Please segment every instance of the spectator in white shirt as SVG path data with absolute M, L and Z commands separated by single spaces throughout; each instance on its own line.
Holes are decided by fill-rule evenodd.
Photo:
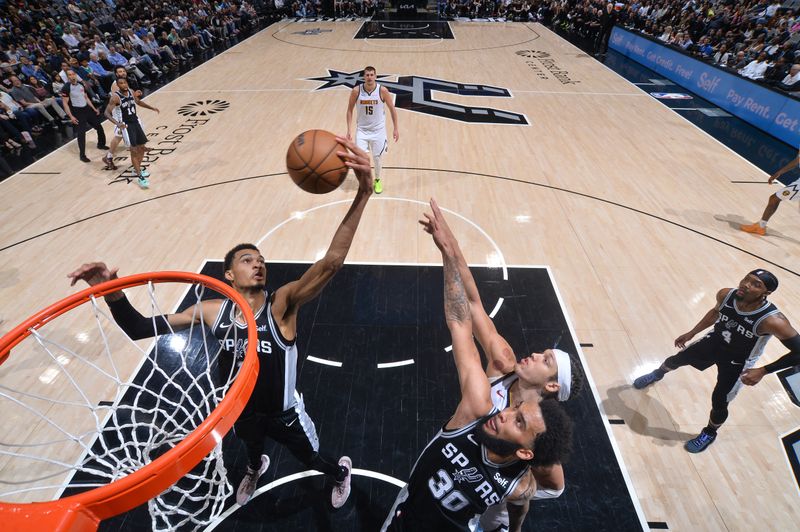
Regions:
M 789 72 L 781 82 L 778 87 L 786 91 L 791 92 L 800 90 L 800 64 L 793 64 Z
M 763 78 L 765 72 L 769 65 L 766 52 L 761 52 L 756 60 L 752 61 L 739 71 L 739 74 L 747 78 L 754 80 L 758 80 Z

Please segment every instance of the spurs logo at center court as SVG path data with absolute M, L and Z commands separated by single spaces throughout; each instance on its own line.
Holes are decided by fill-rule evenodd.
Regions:
M 395 107 L 406 110 L 469 123 L 476 123 L 510 125 L 529 125 L 526 115 L 492 108 L 471 106 L 436 100 L 433 96 L 434 91 L 449 93 L 460 96 L 479 97 L 512 97 L 511 92 L 505 88 L 479 84 L 463 83 L 418 76 L 398 76 L 396 81 L 387 80 L 388 75 L 377 75 L 378 81 L 396 96 Z M 337 87 L 353 88 L 363 83 L 363 71 L 345 72 L 328 69 L 329 76 L 306 78 L 306 80 L 325 82 L 315 90 L 324 90 Z

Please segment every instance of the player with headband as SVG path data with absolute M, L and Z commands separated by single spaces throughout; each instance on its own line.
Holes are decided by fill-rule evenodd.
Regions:
M 491 385 L 491 396 L 493 403 L 499 410 L 527 401 L 553 398 L 563 402 L 578 394 L 583 385 L 584 373 L 577 357 L 555 348 L 533 353 L 517 361 L 517 357 L 507 340 L 500 334 L 483 306 L 476 284 L 461 250 L 436 201 L 431 199 L 431 214 L 424 213 L 426 220 L 419 221 L 429 233 L 434 222 L 441 230 L 441 238 L 446 239 L 457 259 L 457 265 L 469 303 L 474 335 L 482 347 L 487 358 L 486 375 Z M 562 456 L 551 465 L 532 469 L 537 481 L 537 490 L 533 499 L 556 498 L 566 489 L 562 464 L 569 454 L 570 446 L 558 446 Z M 485 532 L 513 530 L 520 525 L 528 510 L 528 504 L 508 506 L 502 503 L 490 507 L 481 519 L 480 524 Z
M 766 298 L 778 288 L 778 280 L 770 271 L 757 269 L 748 273 L 739 283 L 738 288 L 723 288 L 716 293 L 716 305 L 708 311 L 692 330 L 678 337 L 674 343 L 681 351 L 665 360 L 659 368 L 634 380 L 634 388 L 642 389 L 662 379 L 666 373 L 683 366 L 690 365 L 702 371 L 716 364 L 718 372 L 716 385 L 712 394 L 712 405 L 708 424 L 699 435 L 685 443 L 686 450 L 693 453 L 701 452 L 715 441 L 718 429 L 728 417 L 728 406 L 737 394 L 742 384 L 755 385 L 765 375 L 800 363 L 800 337 L 787 318 Z M 763 353 L 766 344 L 772 336 L 776 337 L 791 351 L 778 360 L 759 368 L 753 367 Z M 686 346 L 694 336 L 713 325 L 713 329 L 698 341 Z

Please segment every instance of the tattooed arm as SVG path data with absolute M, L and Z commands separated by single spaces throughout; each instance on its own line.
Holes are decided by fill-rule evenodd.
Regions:
M 451 334 L 454 359 L 458 375 L 462 398 L 453 417 L 447 424 L 448 429 L 459 428 L 487 414 L 491 409 L 490 388 L 481 364 L 480 357 L 472 335 L 472 322 L 469 302 L 461 275 L 459 271 L 457 254 L 446 240 L 438 238 L 441 234 L 441 226 L 434 211 L 434 216 L 429 217 L 425 229 L 434 237 L 434 241 L 442 253 L 444 278 L 444 306 L 446 322 Z

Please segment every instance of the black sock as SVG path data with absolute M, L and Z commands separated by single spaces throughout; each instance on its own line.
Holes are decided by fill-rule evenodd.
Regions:
M 711 436 L 716 436 L 718 427 L 714 427 L 710 424 L 703 428 L 703 431 Z

